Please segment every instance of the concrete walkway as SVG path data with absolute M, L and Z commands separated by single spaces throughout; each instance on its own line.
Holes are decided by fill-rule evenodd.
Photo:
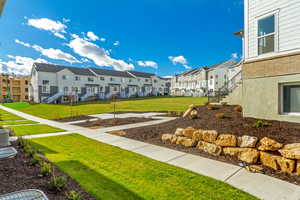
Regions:
M 167 118 L 160 120 L 120 126 L 94 130 L 79 127 L 43 119 L 1 106 L 0 109 L 2 109 L 27 119 L 51 125 L 52 126 L 64 129 L 68 131 L 67 135 L 71 132 L 78 133 L 89 138 L 127 150 L 140 154 L 153 159 L 173 165 L 219 180 L 223 181 L 235 187 L 264 200 L 300 200 L 300 187 L 296 185 L 268 176 L 261 174 L 250 173 L 244 169 L 238 166 L 197 156 L 182 152 L 142 142 L 105 133 L 108 131 L 119 130 L 129 128 L 140 127 L 149 125 L 156 124 L 172 120 L 171 118 Z M 46 133 L 40 136 L 46 136 Z

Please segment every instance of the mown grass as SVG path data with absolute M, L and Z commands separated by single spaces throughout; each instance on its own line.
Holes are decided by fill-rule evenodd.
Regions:
M 16 120 L 18 121 L 0 121 L 0 125 L 14 125 L 29 124 L 37 124 L 38 122 L 28 120 L 24 120 L 20 121 Z
M 20 120 L 26 120 L 23 118 L 18 116 L 5 111 L 0 109 L 0 121 L 5 121 Z
M 43 134 L 50 133 L 61 132 L 65 131 L 65 130 L 57 128 L 52 127 L 48 125 L 36 124 L 38 125 L 29 125 L 11 126 L 6 127 L 10 129 L 11 129 L 17 137 L 18 136 L 23 136 L 30 135 Z
M 66 117 L 82 115 L 95 114 L 102 113 L 113 112 L 113 103 L 110 101 L 99 101 L 93 102 L 81 103 L 77 105 L 73 106 L 67 105 L 51 105 L 41 104 L 31 105 L 28 103 L 23 102 L 17 103 L 11 103 L 5 104 L 5 106 L 36 116 L 48 119 L 62 118 Z M 133 111 L 138 112 L 161 111 L 183 111 L 187 109 L 189 105 L 193 104 L 197 105 L 201 105 L 207 102 L 207 98 L 201 97 L 153 97 L 149 98 L 145 98 L 133 99 L 124 100 L 116 102 L 116 111 Z
M 30 140 L 34 146 L 42 152 L 48 159 L 73 178 L 89 193 L 97 199 L 121 200 L 180 200 L 184 199 L 211 200 L 251 200 L 256 198 L 232 187 L 225 183 L 173 166 L 150 159 L 143 156 L 108 145 L 96 141 L 76 134 L 35 139 Z

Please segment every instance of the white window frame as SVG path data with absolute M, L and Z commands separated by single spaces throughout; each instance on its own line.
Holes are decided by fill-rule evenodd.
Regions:
M 268 13 L 260 16 L 256 18 L 256 46 L 257 50 L 256 52 L 258 57 L 262 57 L 267 55 L 277 53 L 279 50 L 279 10 L 274 10 L 276 11 L 270 12 Z M 273 16 L 274 16 L 274 31 L 275 31 L 274 33 L 270 33 L 263 36 L 259 36 L 258 29 L 258 22 L 263 19 L 270 17 Z M 272 52 L 265 53 L 259 54 L 259 39 L 270 36 L 270 35 L 274 35 L 274 51 Z
M 300 82 L 293 82 L 291 83 L 282 83 L 279 85 L 280 95 L 280 107 L 279 105 L 280 110 L 279 114 L 284 115 L 295 116 L 299 116 L 300 118 L 300 112 L 289 112 L 291 113 L 284 112 L 284 89 L 283 91 L 284 86 L 288 86 L 299 85 L 300 87 Z

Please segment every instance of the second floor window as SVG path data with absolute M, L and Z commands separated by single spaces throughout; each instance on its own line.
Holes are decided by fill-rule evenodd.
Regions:
M 91 82 L 95 81 L 94 80 L 93 78 L 89 77 L 88 76 L 88 81 Z
M 103 81 L 106 79 L 104 77 L 100 77 L 100 80 Z
M 259 20 L 258 21 L 258 55 L 259 55 L 276 51 L 275 50 L 275 38 L 276 34 L 275 27 L 275 15 L 272 15 Z
M 79 76 L 75 76 L 75 81 L 80 81 L 80 77 Z
M 42 81 L 43 85 L 48 85 L 49 84 L 49 80 L 44 80 Z
M 67 78 L 66 74 L 65 76 L 64 74 L 62 77 L 63 80 L 66 80 Z

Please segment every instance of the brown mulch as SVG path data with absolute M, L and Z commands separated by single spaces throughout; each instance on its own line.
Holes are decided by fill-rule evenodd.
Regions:
M 92 197 L 81 188 L 77 182 L 67 175 L 62 172 L 56 167 L 54 165 L 54 171 L 56 176 L 63 176 L 67 177 L 67 183 L 63 191 L 59 192 L 54 192 L 49 188 L 48 183 L 51 177 L 39 177 L 40 171 L 38 166 L 32 166 L 30 162 L 31 158 L 26 154 L 18 146 L 14 145 L 18 152 L 18 154 L 13 158 L 0 160 L 0 194 L 4 194 L 21 190 L 32 189 L 38 189 L 44 192 L 50 200 L 65 200 L 65 192 L 73 190 L 80 193 L 82 195 L 82 199 L 89 200 L 96 200 Z
M 109 127 L 122 125 L 131 124 L 137 123 L 151 121 L 156 119 L 149 118 L 145 118 L 131 117 L 129 118 L 124 118 L 106 119 L 101 119 L 94 121 L 88 121 L 80 123 L 74 124 L 72 125 L 76 125 L 78 126 L 91 128 L 96 127 Z
M 93 117 L 85 115 L 80 115 L 82 116 L 75 116 L 63 118 L 53 119 L 54 120 L 60 122 L 68 122 L 77 121 L 84 120 L 93 119 L 96 117 Z
M 212 159 L 239 165 L 242 162 L 232 157 L 222 155 L 220 156 L 213 156 L 207 153 L 201 151 L 195 148 L 187 148 L 181 145 L 176 145 L 162 142 L 161 139 L 162 134 L 169 133 L 174 133 L 177 128 L 183 128 L 192 127 L 197 129 L 214 130 L 218 131 L 220 133 L 227 133 L 234 134 L 238 136 L 246 135 L 255 136 L 260 139 L 264 137 L 269 137 L 284 144 L 300 142 L 300 124 L 296 123 L 284 122 L 269 120 L 261 120 L 269 125 L 263 127 L 257 128 L 252 125 L 260 119 L 252 118 L 244 118 L 240 112 L 234 111 L 233 106 L 217 106 L 217 110 L 208 110 L 206 106 L 197 107 L 199 119 L 192 120 L 187 118 L 179 118 L 172 121 L 161 124 L 144 127 L 125 130 L 126 134 L 125 137 L 145 142 L 170 148 L 176 150 L 198 155 Z M 274 170 L 264 167 L 264 173 L 296 184 L 300 185 L 300 176 L 294 176 L 280 172 L 275 172 Z M 215 116 L 218 113 L 225 113 L 225 119 L 216 119 Z

